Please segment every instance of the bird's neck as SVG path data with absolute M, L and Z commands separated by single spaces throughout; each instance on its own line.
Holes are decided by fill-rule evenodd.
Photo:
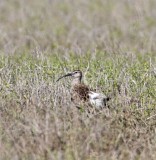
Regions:
M 74 78 L 72 81 L 72 86 L 77 85 L 75 84 L 80 84 L 81 82 L 81 78 L 77 77 L 79 78 Z

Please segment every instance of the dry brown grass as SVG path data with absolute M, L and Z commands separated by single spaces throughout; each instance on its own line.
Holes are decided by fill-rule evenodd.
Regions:
M 140 0 L 136 1 L 96 0 L 98 1 L 80 0 L 75 1 L 69 0 L 62 1 L 58 0 L 29 0 L 25 1 L 15 0 L 10 1 L 4 0 L 0 0 L 0 7 L 1 12 L 0 17 L 1 21 L 0 28 L 0 46 L 1 50 L 0 65 L 0 159 L 34 159 L 38 160 L 45 159 L 91 160 L 96 159 L 102 160 L 131 159 L 137 160 L 156 159 L 155 147 L 156 137 L 155 123 L 156 89 L 155 77 L 156 73 L 156 61 L 155 57 L 156 47 L 156 31 L 155 27 L 156 12 L 155 7 L 156 3 L 154 0 L 144 1 Z M 55 84 L 55 81 L 61 74 L 79 68 L 85 73 L 84 79 L 85 83 L 101 92 L 112 96 L 109 107 L 93 113 L 89 113 L 87 107 L 82 105 L 83 110 L 79 110 L 70 102 L 70 80 L 67 79 Z

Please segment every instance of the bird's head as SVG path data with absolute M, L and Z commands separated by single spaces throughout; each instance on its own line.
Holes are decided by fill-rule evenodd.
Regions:
M 73 78 L 74 79 L 79 79 L 81 82 L 82 76 L 82 72 L 79 70 L 74 70 L 74 71 L 64 75 L 58 78 L 56 82 L 57 82 L 61 79 L 65 77 L 68 77 L 69 76 Z

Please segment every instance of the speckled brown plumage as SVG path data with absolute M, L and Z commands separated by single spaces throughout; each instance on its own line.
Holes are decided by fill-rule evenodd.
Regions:
M 89 95 L 88 95 L 90 90 L 89 89 L 86 85 L 82 84 L 77 84 L 73 86 L 71 90 L 72 96 L 72 101 L 78 100 L 85 101 L 83 102 L 88 101 L 89 97 Z

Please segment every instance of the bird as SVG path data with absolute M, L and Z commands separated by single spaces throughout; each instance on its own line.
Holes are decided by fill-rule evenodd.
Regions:
M 92 107 L 93 105 L 96 109 L 100 109 L 103 108 L 107 105 L 107 101 L 111 100 L 110 99 L 110 97 L 108 97 L 101 93 L 97 93 L 95 92 L 86 85 L 83 83 L 82 82 L 82 71 L 78 70 L 73 70 L 75 71 L 66 74 L 58 78 L 56 81 L 57 82 L 61 79 L 67 77 L 72 77 L 71 86 L 71 99 L 73 102 L 77 101 L 75 102 L 89 103 Z

